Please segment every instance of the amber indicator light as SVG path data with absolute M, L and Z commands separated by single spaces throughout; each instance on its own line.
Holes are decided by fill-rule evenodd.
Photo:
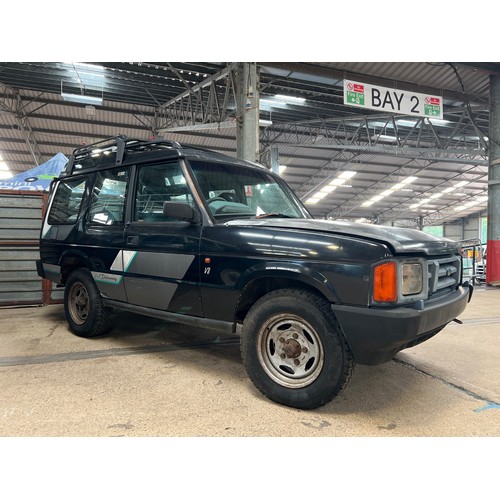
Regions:
M 205 258 L 204 261 L 205 264 L 210 264 L 211 262 L 211 258 Z
M 395 262 L 387 262 L 377 266 L 374 271 L 374 284 L 373 297 L 376 302 L 394 302 L 397 298 L 397 266 Z

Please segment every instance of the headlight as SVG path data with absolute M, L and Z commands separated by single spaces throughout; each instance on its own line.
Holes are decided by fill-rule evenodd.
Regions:
M 415 295 L 421 293 L 423 288 L 423 269 L 421 263 L 406 263 L 401 265 L 402 281 L 402 287 L 401 292 L 403 296 L 411 295 Z

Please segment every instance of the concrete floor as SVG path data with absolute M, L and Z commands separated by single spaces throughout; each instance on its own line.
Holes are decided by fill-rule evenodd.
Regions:
M 89 340 L 79 338 L 69 333 L 62 306 L 0 309 L 0 436 L 143 436 L 318 437 L 500 436 L 500 288 L 476 287 L 472 301 L 462 317 L 463 325 L 452 323 L 430 341 L 401 353 L 389 363 L 375 367 L 357 366 L 353 378 L 344 393 L 325 407 L 312 411 L 303 411 L 280 406 L 266 399 L 253 387 L 242 365 L 237 338 L 194 329 L 128 313 L 115 313 L 112 331 L 105 337 Z

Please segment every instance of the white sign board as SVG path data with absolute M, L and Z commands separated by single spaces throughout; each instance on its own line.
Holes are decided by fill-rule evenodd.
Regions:
M 414 116 L 426 117 L 443 118 L 443 102 L 442 97 L 438 96 L 395 89 L 348 80 L 344 80 L 344 104 L 363 108 Z

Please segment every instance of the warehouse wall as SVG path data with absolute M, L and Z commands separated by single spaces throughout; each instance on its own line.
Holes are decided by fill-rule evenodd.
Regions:
M 32 305 L 50 303 L 62 299 L 62 291 L 55 289 L 51 282 L 41 279 L 36 272 L 36 261 L 39 257 L 39 237 L 47 195 L 41 192 L 15 191 L 0 191 L 0 306 L 13 305 Z
M 458 241 L 472 239 L 476 239 L 481 237 L 481 217 L 469 217 L 471 218 L 463 219 L 461 223 L 457 224 L 444 224 L 443 231 L 443 237 Z

